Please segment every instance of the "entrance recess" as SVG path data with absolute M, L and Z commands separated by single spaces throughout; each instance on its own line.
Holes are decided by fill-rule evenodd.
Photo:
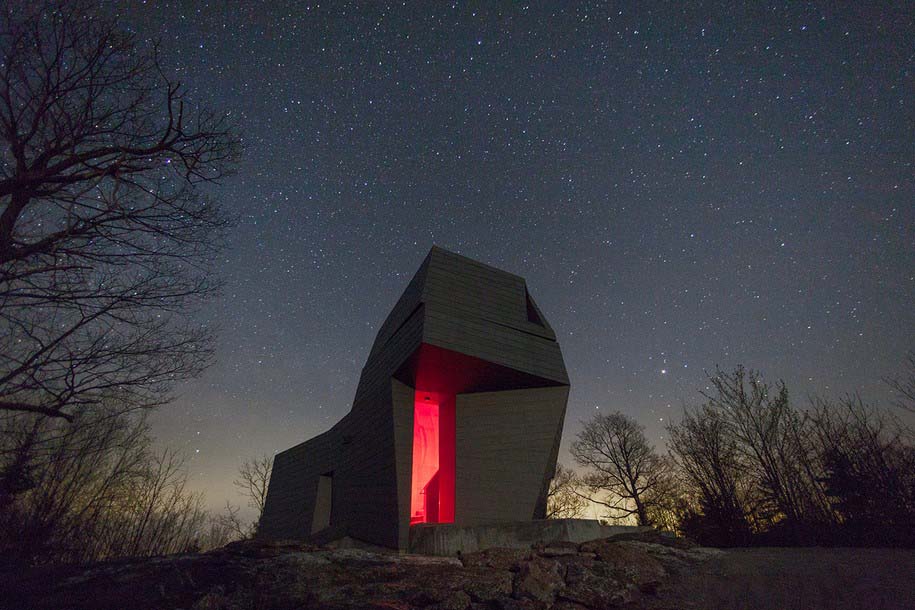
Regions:
M 417 390 L 414 399 L 413 438 L 410 523 L 449 523 L 454 521 L 455 449 L 455 396 Z

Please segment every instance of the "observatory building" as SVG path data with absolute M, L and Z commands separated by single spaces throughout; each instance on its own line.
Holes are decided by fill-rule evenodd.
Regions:
M 434 246 L 379 330 L 360 377 L 350 412 L 328 431 L 276 455 L 258 535 L 273 538 L 308 538 L 323 542 L 345 537 L 401 550 L 409 550 L 411 525 L 448 524 L 471 526 L 545 518 L 548 486 L 554 474 L 570 383 L 554 332 L 530 295 L 524 279 Z

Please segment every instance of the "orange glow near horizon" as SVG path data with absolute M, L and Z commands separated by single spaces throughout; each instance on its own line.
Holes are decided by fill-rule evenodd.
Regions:
M 432 393 L 416 391 L 414 403 L 413 447 L 410 523 L 441 523 L 452 522 L 454 517 L 454 432 L 453 401 Z

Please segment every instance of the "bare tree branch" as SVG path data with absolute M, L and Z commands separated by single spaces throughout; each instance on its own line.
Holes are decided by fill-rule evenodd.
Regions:
M 232 483 L 249 499 L 249 506 L 257 511 L 256 523 L 259 523 L 264 509 L 273 462 L 273 457 L 265 454 L 244 462 L 238 472 L 239 478 Z
M 572 446 L 571 453 L 579 464 L 589 469 L 583 480 L 593 493 L 588 499 L 609 509 L 608 518 L 621 519 L 635 514 L 640 525 L 651 525 L 650 505 L 654 500 L 653 492 L 669 474 L 669 467 L 655 452 L 646 439 L 643 427 L 618 411 L 608 415 L 598 414 L 587 423 Z M 603 493 L 606 497 L 602 500 L 597 497 L 596 493 Z M 614 498 L 619 501 L 610 502 L 607 498 Z
M 555 474 L 550 484 L 547 499 L 547 508 L 546 519 L 563 519 L 581 517 L 587 505 L 587 501 L 577 489 L 582 485 L 574 470 L 569 469 L 561 464 L 557 464 Z
M 78 411 L 113 396 L 127 409 L 163 404 L 175 382 L 198 375 L 211 360 L 211 331 L 192 321 L 196 308 L 219 288 L 209 267 L 228 219 L 218 206 L 204 197 L 198 187 L 230 174 L 240 146 L 227 117 L 194 108 L 180 84 L 171 81 L 159 64 L 156 47 L 120 30 L 114 20 L 97 13 L 98 6 L 84 0 L 62 3 L 12 1 L 0 10 L 0 329 L 0 409 L 71 419 Z
M 904 365 L 904 372 L 900 375 L 893 377 L 886 378 L 885 381 L 896 393 L 896 406 L 903 409 L 911 412 L 915 412 L 915 350 L 910 350 L 906 355 Z

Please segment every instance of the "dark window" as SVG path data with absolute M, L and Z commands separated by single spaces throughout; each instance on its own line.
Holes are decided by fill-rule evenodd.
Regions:
M 542 319 L 528 292 L 525 290 L 526 304 L 527 318 L 529 322 L 536 324 L 540 326 L 545 326 Z
M 333 502 L 333 472 L 318 476 L 318 479 L 311 532 L 315 533 L 330 527 L 331 523 Z

